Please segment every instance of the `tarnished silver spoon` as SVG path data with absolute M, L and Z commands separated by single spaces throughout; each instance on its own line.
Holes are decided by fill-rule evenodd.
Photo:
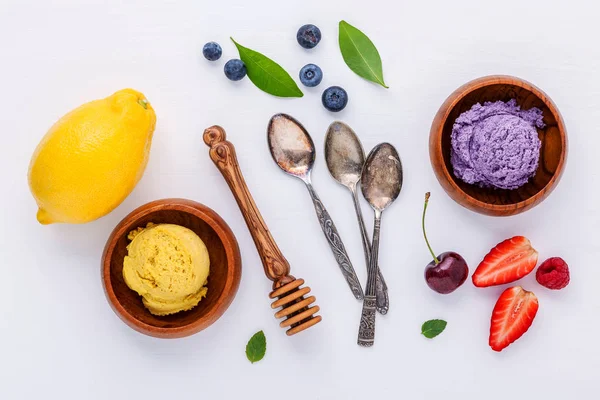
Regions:
M 311 196 L 320 224 L 342 273 L 346 280 L 354 296 L 359 300 L 363 299 L 363 291 L 357 276 L 336 228 L 330 216 L 313 188 L 311 181 L 311 173 L 315 158 L 315 148 L 311 137 L 302 125 L 288 114 L 276 114 L 270 120 L 267 132 L 269 149 L 274 160 L 281 169 L 288 174 L 300 179 L 304 182 Z
M 343 122 L 335 121 L 328 128 L 325 140 L 325 157 L 328 169 L 332 177 L 342 185 L 349 189 L 352 194 L 355 210 L 362 237 L 362 242 L 365 256 L 367 271 L 369 267 L 371 256 L 371 244 L 366 229 L 358 197 L 357 189 L 361 176 L 365 160 L 365 155 L 361 142 L 353 130 Z M 376 309 L 382 314 L 386 314 L 389 309 L 389 299 L 387 286 L 380 270 L 378 270 L 376 285 Z
M 376 303 L 376 295 L 375 286 L 378 269 L 378 261 L 380 230 L 382 213 L 399 195 L 403 181 L 403 170 L 399 156 L 395 148 L 390 143 L 383 143 L 376 146 L 368 156 L 361 177 L 361 187 L 364 196 L 374 210 L 375 216 L 371 258 L 358 336 L 358 346 L 372 346 L 374 342 L 376 313 L 375 309 Z

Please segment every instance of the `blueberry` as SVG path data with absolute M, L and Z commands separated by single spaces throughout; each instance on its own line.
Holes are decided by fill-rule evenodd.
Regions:
M 323 78 L 323 74 L 321 68 L 314 64 L 307 64 L 300 70 L 299 77 L 301 83 L 308 87 L 314 87 L 320 84 Z
M 301 46 L 306 49 L 311 49 L 315 47 L 320 42 L 321 38 L 321 32 L 317 26 L 311 24 L 307 24 L 300 27 L 297 33 L 297 40 L 300 45 Z
M 247 72 L 245 64 L 241 60 L 237 59 L 231 59 L 225 64 L 224 68 L 224 72 L 228 79 L 234 81 L 238 81 L 245 77 Z
M 217 60 L 221 57 L 222 53 L 222 49 L 220 45 L 218 43 L 214 42 L 209 42 L 204 45 L 203 50 L 203 54 L 206 59 L 210 61 L 215 61 Z
M 328 88 L 323 92 L 322 97 L 322 102 L 324 107 L 328 110 L 334 112 L 339 112 L 345 108 L 348 102 L 348 95 L 346 91 L 342 88 L 338 86 L 333 86 Z

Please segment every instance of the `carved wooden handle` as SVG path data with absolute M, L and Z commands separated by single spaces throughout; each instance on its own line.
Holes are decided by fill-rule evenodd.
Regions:
M 210 148 L 209 155 L 224 177 L 232 192 L 242 213 L 262 261 L 265 273 L 270 280 L 276 281 L 290 274 L 290 267 L 288 262 L 280 251 L 259 212 L 246 184 L 238 164 L 235 148 L 232 143 L 226 140 L 226 132 L 219 126 L 212 126 L 204 131 L 203 140 Z

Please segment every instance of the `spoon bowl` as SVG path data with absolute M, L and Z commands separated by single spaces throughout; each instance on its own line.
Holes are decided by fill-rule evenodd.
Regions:
M 335 121 L 328 128 L 325 141 L 325 157 L 327 166 L 332 177 L 341 184 L 353 190 L 361 179 L 361 175 L 365 160 L 365 154 L 361 143 L 354 131 L 349 126 L 342 122 Z
M 400 158 L 395 148 L 390 143 L 382 143 L 375 147 L 368 156 L 366 163 L 361 176 L 362 182 L 361 186 L 364 197 L 375 210 L 381 212 L 391 204 L 399 195 L 403 182 L 403 170 Z
M 316 151 L 312 139 L 308 133 L 300 123 L 290 116 L 283 114 L 277 114 L 271 118 L 268 127 L 268 141 L 269 149 L 274 160 L 279 167 L 285 172 L 291 175 L 305 180 L 309 176 L 314 164 Z

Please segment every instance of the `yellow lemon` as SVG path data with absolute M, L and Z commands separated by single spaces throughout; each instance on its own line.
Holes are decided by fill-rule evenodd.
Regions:
M 39 207 L 37 218 L 41 224 L 60 223 L 85 223 L 104 216 L 115 208 L 128 196 L 142 176 L 147 164 L 156 120 L 155 112 L 143 94 L 131 89 L 123 89 L 106 98 L 87 103 L 68 113 L 52 126 L 36 148 L 31 160 L 28 177 L 30 189 Z

